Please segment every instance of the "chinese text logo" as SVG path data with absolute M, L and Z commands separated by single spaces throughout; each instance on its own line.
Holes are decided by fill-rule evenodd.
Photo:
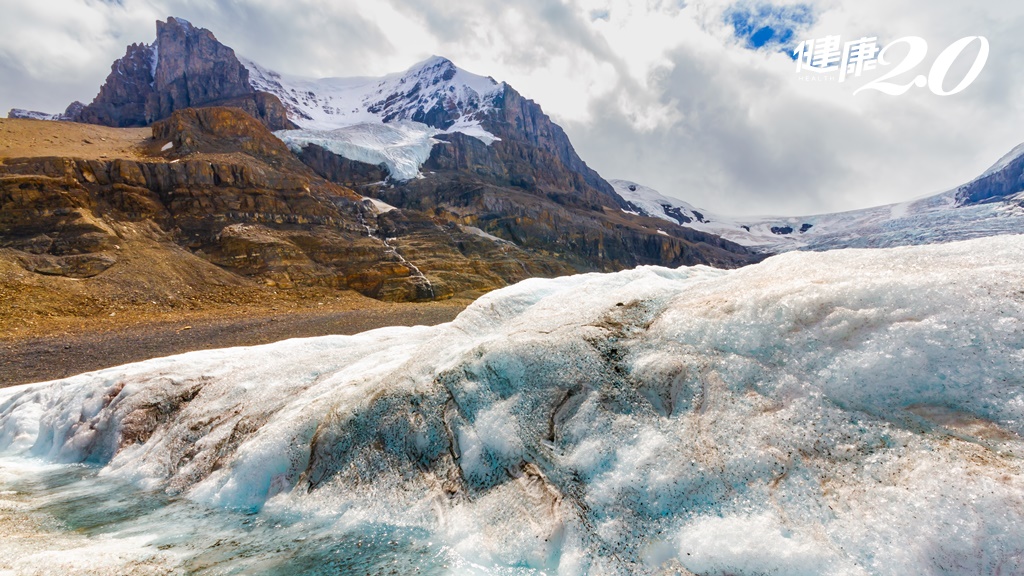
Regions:
M 864 90 L 875 90 L 894 96 L 904 94 L 913 87 L 928 87 L 935 95 L 948 96 L 964 91 L 979 76 L 987 61 L 989 53 L 989 44 L 987 38 L 980 36 L 971 36 L 960 39 L 949 46 L 936 58 L 927 76 L 922 74 L 903 84 L 886 81 L 911 71 L 927 57 L 928 44 L 923 38 L 910 36 L 897 39 L 883 48 L 879 47 L 877 37 L 864 37 L 843 43 L 840 36 L 828 36 L 820 39 L 802 41 L 793 52 L 798 73 L 838 75 L 838 82 L 845 82 L 850 76 L 859 77 L 866 72 L 892 63 L 885 58 L 890 49 L 901 44 L 907 45 L 909 49 L 903 60 L 889 72 L 857 89 L 854 95 Z M 974 63 L 959 84 L 947 91 L 944 87 L 944 82 L 949 71 L 957 59 L 970 44 L 976 40 L 981 44 Z

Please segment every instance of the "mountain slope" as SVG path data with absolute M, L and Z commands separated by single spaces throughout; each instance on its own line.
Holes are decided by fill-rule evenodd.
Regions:
M 565 263 L 481 236 L 456 224 L 376 206 L 351 190 L 319 178 L 261 124 L 239 109 L 211 107 L 178 111 L 152 126 L 152 139 L 140 141 L 126 157 L 0 157 L 0 249 L 2 256 L 37 274 L 99 283 L 125 269 L 120 251 L 144 240 L 164 249 L 163 256 L 169 262 L 201 263 L 200 268 L 219 270 L 207 276 L 210 283 L 223 283 L 226 276 L 239 285 L 265 284 L 283 288 L 310 286 L 353 290 L 384 300 L 432 300 L 467 291 L 488 290 L 534 275 L 553 275 L 572 271 Z M 34 123 L 33 137 L 41 137 L 61 124 L 22 120 L 5 121 Z M 132 267 L 136 280 L 146 284 L 145 271 Z
M 988 202 L 1004 201 L 1016 194 L 1024 191 L 1024 143 L 1015 148 L 998 161 L 984 173 L 973 181 L 958 188 L 955 197 L 957 205 L 965 206 Z
M 242 61 L 252 71 L 250 76 L 253 87 L 276 95 L 285 103 L 290 117 L 302 130 L 279 134 L 298 150 L 311 142 L 353 160 L 370 161 L 379 157 L 397 179 L 406 181 L 419 175 L 418 170 L 439 140 L 432 137 L 457 133 L 470 136 L 493 148 L 503 166 L 495 171 L 500 175 L 526 185 L 552 185 L 582 193 L 595 192 L 607 203 L 621 203 L 605 181 L 579 158 L 563 130 L 551 121 L 535 102 L 525 99 L 507 84 L 470 73 L 455 66 L 450 60 L 434 56 L 401 72 L 377 78 L 335 78 L 315 79 L 296 77 L 272 71 L 249 60 Z M 396 126 L 385 138 L 380 138 L 381 125 Z M 392 159 L 387 154 L 398 147 L 405 148 Z M 443 137 L 449 146 L 459 147 L 459 142 Z
M 524 98 L 509 85 L 461 70 L 449 60 L 434 56 L 402 72 L 377 78 L 301 78 L 275 72 L 246 59 L 254 87 L 279 96 L 299 130 L 276 132 L 306 162 L 322 176 L 357 188 L 363 193 L 404 209 L 426 212 L 463 225 L 469 225 L 522 247 L 556 255 L 579 270 L 612 270 L 643 264 L 709 264 L 731 267 L 756 260 L 741 247 L 708 234 L 667 226 L 660 233 L 648 218 L 638 218 L 620 211 L 626 204 L 605 180 L 578 157 L 566 133 L 546 115 L 537 103 Z

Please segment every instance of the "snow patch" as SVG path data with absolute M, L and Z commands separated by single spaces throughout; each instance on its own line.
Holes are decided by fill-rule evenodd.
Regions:
M 397 208 L 378 199 L 364 196 L 363 201 L 371 204 L 374 208 L 378 214 L 382 214 L 390 212 L 397 209 Z
M 151 55 L 150 67 L 151 75 L 154 80 L 151 82 L 151 86 L 155 86 L 155 81 L 157 73 L 157 69 L 159 61 L 159 42 L 153 42 L 150 46 L 152 57 Z
M 477 227 L 460 225 L 460 228 L 465 232 L 499 243 L 514 244 L 507 240 L 491 234 Z
M 443 132 L 444 134 L 462 133 L 477 139 L 489 146 L 496 141 L 502 140 L 484 129 L 479 121 L 465 118 L 460 118 L 457 122 Z
M 26 119 L 52 121 L 63 120 L 63 114 L 56 114 L 15 108 L 10 110 L 8 118 L 17 119 Z
M 687 568 L 697 574 L 784 574 L 788 576 L 840 576 L 869 575 L 867 571 L 844 558 L 841 551 L 824 544 L 813 535 L 793 527 L 766 513 L 751 515 L 732 515 L 724 518 L 702 517 L 684 528 L 678 536 L 680 557 Z

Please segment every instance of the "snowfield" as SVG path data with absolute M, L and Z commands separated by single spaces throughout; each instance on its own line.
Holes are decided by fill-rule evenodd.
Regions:
M 41 574 L 87 558 L 125 574 L 160 568 L 210 574 L 307 572 L 369 574 L 386 567 L 399 573 L 474 574 L 1018 574 L 1024 572 L 1024 291 L 1024 236 L 1001 236 L 964 242 L 890 249 L 787 253 L 739 270 L 643 268 L 617 273 L 530 280 L 483 296 L 451 323 L 434 327 L 388 328 L 356 335 L 287 341 L 266 346 L 197 352 L 0 392 L 0 509 L 38 523 L 33 537 L 0 539 L 0 571 Z

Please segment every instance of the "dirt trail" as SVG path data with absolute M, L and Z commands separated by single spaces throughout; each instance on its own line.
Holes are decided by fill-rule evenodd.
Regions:
M 144 148 L 149 142 L 153 131 L 149 128 L 114 128 L 77 123 L 19 119 L 0 119 L 0 158 L 45 157 L 51 156 L 90 159 L 111 159 L 116 158 L 139 159 L 145 154 Z
M 308 311 L 260 316 L 167 321 L 120 327 L 107 331 L 44 336 L 0 342 L 0 387 L 58 379 L 81 373 L 148 359 L 204 349 L 265 344 L 290 338 L 310 337 L 334 334 L 353 334 L 380 327 L 399 325 L 433 325 L 453 320 L 469 301 L 416 304 L 397 304 L 386 307 L 337 311 Z

